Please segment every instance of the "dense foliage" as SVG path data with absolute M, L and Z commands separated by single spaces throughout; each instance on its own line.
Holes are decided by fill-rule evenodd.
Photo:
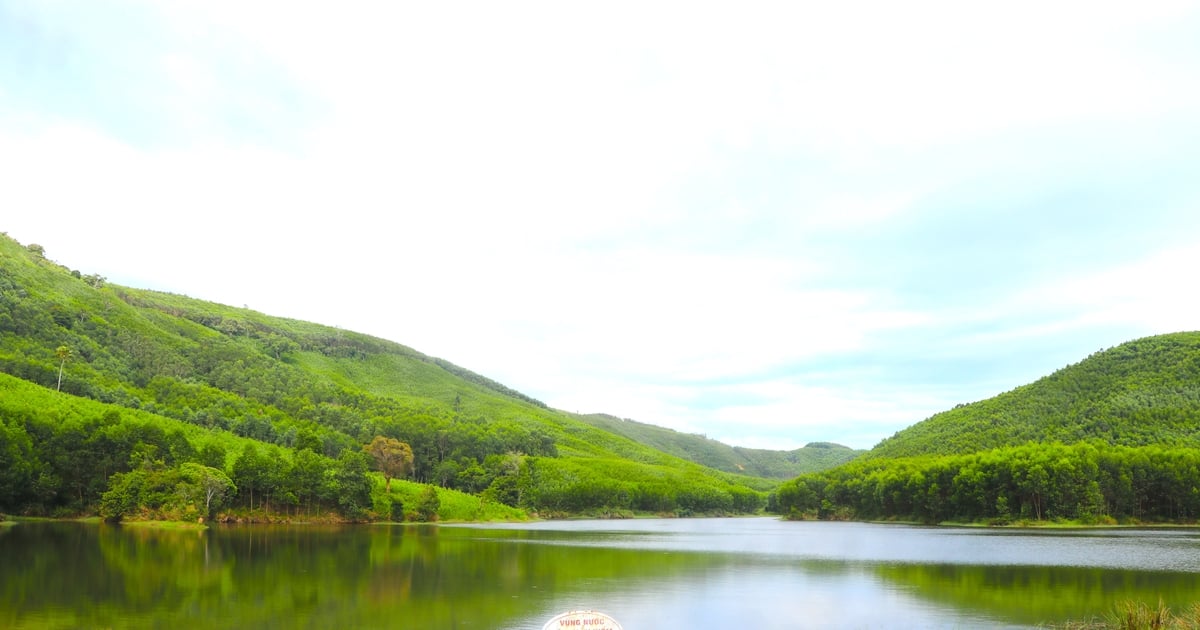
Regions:
M 415 481 L 474 494 L 495 502 L 553 513 L 604 512 L 645 509 L 682 513 L 727 513 L 759 509 L 774 481 L 715 471 L 587 424 L 470 371 L 383 339 L 174 295 L 110 285 L 103 277 L 71 271 L 47 259 L 44 249 L 0 236 L 0 372 L 41 387 L 0 378 L 0 513 L 75 514 L 101 510 L 115 518 L 130 514 L 180 516 L 213 511 L 163 489 L 197 484 L 194 463 L 228 476 L 230 496 L 217 503 L 227 512 L 309 517 L 333 511 L 345 518 L 392 517 L 389 487 L 372 488 L 368 467 L 385 463 L 367 456 L 363 447 L 378 438 L 404 444 L 412 454 L 399 473 Z M 411 501 L 400 509 L 404 515 L 421 515 Z M 389 480 L 398 469 L 382 468 Z
M 1072 444 L 1030 444 L 961 455 L 863 459 L 830 471 L 808 475 L 782 485 L 777 492 L 778 507 L 782 512 L 798 516 L 917 520 L 931 523 L 953 521 L 1076 520 L 1087 523 L 1127 521 L 1193 521 L 1200 518 L 1200 448 L 1151 446 L 1113 446 L 1095 441 Z
M 939 414 L 884 441 L 861 458 L 844 466 L 803 476 L 779 486 L 773 508 L 795 517 L 1009 522 L 1015 520 L 1065 519 L 1086 522 L 1147 521 L 1195 521 L 1200 519 L 1200 333 L 1187 332 L 1140 339 L 1094 355 L 1034 383 L 996 397 Z
M 310 517 L 332 511 L 359 518 L 372 503 L 365 456 L 348 450 L 335 460 L 307 449 L 285 449 L 226 432 L 207 431 L 170 418 L 60 394 L 0 374 L 0 512 L 58 515 L 73 515 L 95 510 L 114 521 L 133 514 L 173 519 L 210 516 L 219 508 L 265 511 L 295 517 Z

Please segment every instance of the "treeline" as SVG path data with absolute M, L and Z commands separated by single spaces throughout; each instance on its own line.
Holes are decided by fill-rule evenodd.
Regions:
M 204 433 L 167 419 L 36 390 L 31 386 L 0 375 L 0 512 L 53 516 L 99 513 L 113 519 L 139 512 L 166 518 L 211 516 L 219 509 L 275 512 L 295 516 L 335 512 L 348 519 L 361 519 L 372 506 L 369 460 L 361 450 L 346 449 L 334 459 L 305 448 L 293 450 L 258 443 L 227 433 Z
M 1074 520 L 1086 523 L 1147 522 L 1194 522 L 1200 518 L 1200 449 L 1164 446 L 1113 446 L 1098 440 L 1069 445 L 1032 443 L 962 455 L 861 459 L 828 471 L 801 476 L 780 486 L 773 496 L 770 508 L 793 518 L 850 519 L 894 519 L 936 523 L 948 521 L 1006 523 L 1014 521 Z
M 57 394 L 0 374 L 0 513 L 58 516 L 98 513 L 113 520 L 129 516 L 176 519 L 246 514 L 251 518 L 310 518 L 335 513 L 344 519 L 407 518 L 405 510 L 421 514 L 422 504 L 400 505 L 398 514 L 372 482 L 367 473 L 375 464 L 358 444 L 344 449 L 332 457 L 316 452 L 317 443 L 288 448 L 263 443 L 225 431 L 208 431 L 167 418 Z M 510 452 L 504 455 L 486 455 L 482 461 L 446 459 L 437 469 L 439 485 L 481 495 L 481 499 L 552 515 L 583 513 L 612 514 L 641 511 L 681 515 L 751 513 L 764 507 L 766 494 L 734 483 L 714 480 L 702 469 L 658 467 L 654 481 L 646 481 L 644 466 L 624 460 L 542 457 Z

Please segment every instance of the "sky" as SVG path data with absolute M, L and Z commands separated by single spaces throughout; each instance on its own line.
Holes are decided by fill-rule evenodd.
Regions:
M 128 286 L 161 290 L 380 336 L 466 367 L 566 411 L 606 413 L 752 447 L 790 449 L 818 440 L 865 448 L 939 411 L 1008 391 L 1101 350 L 1138 337 L 1200 328 L 1200 4 L 1193 2 L 737 2 L 280 2 L 260 0 L 0 0 L 0 230 L 67 266 Z

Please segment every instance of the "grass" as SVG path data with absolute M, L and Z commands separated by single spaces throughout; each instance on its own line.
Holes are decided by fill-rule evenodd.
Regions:
M 1181 614 L 1175 614 L 1160 600 L 1157 606 L 1151 606 L 1143 602 L 1126 602 L 1118 607 L 1113 616 L 1115 621 L 1114 627 L 1124 630 L 1200 628 L 1200 602 L 1194 603 Z
M 1141 601 L 1127 601 L 1116 604 L 1112 612 L 1103 619 L 1070 622 L 1053 627 L 1063 630 L 1177 630 L 1200 629 L 1200 601 L 1193 603 L 1181 613 L 1175 613 L 1160 600 L 1157 605 L 1151 605 Z

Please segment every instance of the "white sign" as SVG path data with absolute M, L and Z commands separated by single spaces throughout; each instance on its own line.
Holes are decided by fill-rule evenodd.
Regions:
M 622 630 L 621 625 L 614 619 L 608 615 L 597 611 L 585 610 L 587 611 L 572 611 L 560 614 L 552 618 L 543 626 L 543 630 Z

